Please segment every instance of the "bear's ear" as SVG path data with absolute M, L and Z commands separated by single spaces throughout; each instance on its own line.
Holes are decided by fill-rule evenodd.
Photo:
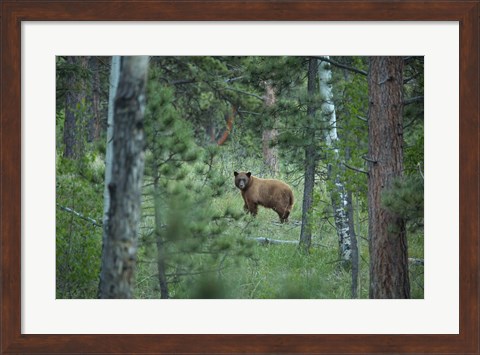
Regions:
M 238 174 L 238 172 L 234 171 L 234 176 L 237 176 Z
M 246 176 L 247 174 L 247 177 L 249 177 L 251 176 L 251 172 L 247 172 Z

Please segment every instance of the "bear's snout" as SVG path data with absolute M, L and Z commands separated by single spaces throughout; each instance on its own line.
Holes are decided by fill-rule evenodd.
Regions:
M 244 180 L 240 180 L 238 186 L 239 184 L 239 188 L 241 189 L 244 189 L 245 187 L 245 182 Z

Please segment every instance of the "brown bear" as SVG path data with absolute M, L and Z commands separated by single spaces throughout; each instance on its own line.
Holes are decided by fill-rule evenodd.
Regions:
M 286 222 L 292 209 L 294 202 L 294 197 L 291 188 L 285 183 L 279 180 L 273 179 L 264 179 L 252 176 L 250 172 L 235 172 L 234 173 L 236 187 L 240 189 L 244 202 L 244 209 L 249 212 L 254 216 L 258 213 L 258 204 L 264 207 L 273 209 L 279 215 L 281 223 Z

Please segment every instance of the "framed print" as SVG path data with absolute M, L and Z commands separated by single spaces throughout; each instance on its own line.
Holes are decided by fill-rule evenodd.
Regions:
M 0 134 L 2 306 L 1 317 L 1 353 L 377 353 L 479 353 L 479 178 L 479 64 L 479 1 L 376 2 L 306 1 L 177 1 L 6 1 L 2 3 L 1 121 Z M 210 68 L 209 76 L 220 66 L 233 67 L 240 62 L 249 64 L 257 77 L 262 75 L 252 63 L 262 63 L 279 68 L 284 58 L 302 57 L 357 70 L 356 76 L 368 74 L 362 56 L 394 56 L 415 62 L 410 69 L 422 73 L 410 90 L 408 100 L 425 100 L 425 142 L 417 150 L 425 155 L 425 277 L 415 281 L 416 300 L 337 300 L 330 297 L 298 297 L 297 289 L 271 300 L 271 293 L 257 294 L 259 284 L 247 279 L 248 295 L 257 300 L 208 300 L 182 293 L 180 285 L 175 291 L 179 299 L 162 300 L 136 295 L 136 300 L 94 300 L 96 284 L 84 290 L 60 277 L 70 269 L 58 269 L 58 213 L 85 220 L 90 226 L 82 232 L 87 239 L 93 229 L 98 235 L 101 223 L 59 199 L 64 191 L 57 167 L 63 162 L 55 153 L 59 121 L 66 124 L 67 113 L 56 111 L 55 96 L 65 83 L 60 71 L 71 72 L 92 54 L 100 61 L 107 56 L 150 55 L 159 66 L 170 68 Z M 240 108 L 215 101 L 215 89 L 204 87 L 194 100 L 205 116 L 226 114 L 227 132 L 206 130 L 215 143 L 228 138 L 235 114 L 256 115 L 242 103 Z M 158 72 L 159 81 L 169 82 L 190 79 Z M 252 174 L 235 170 L 235 186 L 242 190 L 242 178 Z M 258 81 L 258 89 L 269 93 L 269 81 Z M 280 207 L 273 206 L 283 224 L 288 218 Z M 245 208 L 255 215 L 248 199 L 244 197 Z M 231 85 L 230 91 L 241 92 L 245 87 Z M 171 139 L 185 128 L 176 125 Z M 187 104 L 181 113 L 193 116 Z M 88 170 L 88 178 L 94 180 L 97 172 Z M 360 123 L 366 113 L 356 111 Z M 193 94 L 184 91 L 178 101 Z M 83 111 L 80 99 L 74 110 Z M 380 80 L 379 85 L 393 81 L 388 78 Z M 413 165 L 423 177 L 422 166 Z M 67 162 L 65 177 L 72 172 Z M 349 90 L 345 73 L 344 92 Z M 223 107 L 218 114 L 211 106 Z M 314 279 L 322 277 L 311 270 Z M 209 284 L 206 295 L 215 288 Z M 301 85 L 307 87 L 305 74 Z M 88 163 L 95 164 L 94 155 Z

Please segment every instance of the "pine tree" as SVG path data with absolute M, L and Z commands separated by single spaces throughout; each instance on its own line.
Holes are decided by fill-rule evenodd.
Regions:
M 303 250 L 308 252 L 311 244 L 312 232 L 312 226 L 313 222 L 311 217 L 312 209 L 313 192 L 315 181 L 315 173 L 317 161 L 317 153 L 315 143 L 317 138 L 315 132 L 314 123 L 316 119 L 316 113 L 317 105 L 314 100 L 317 90 L 317 84 L 318 66 L 317 59 L 313 58 L 309 58 L 308 75 L 308 93 L 310 101 L 307 110 L 308 121 L 307 122 L 305 134 L 306 143 L 305 152 L 305 172 L 304 189 L 302 211 L 302 222 L 300 238 L 300 245 Z
M 370 106 L 369 111 L 369 168 L 368 185 L 370 272 L 370 298 L 410 298 L 410 286 L 409 281 L 406 232 L 404 219 L 396 213 L 386 210 L 381 201 L 382 193 L 392 187 L 395 179 L 401 177 L 403 168 L 403 127 L 402 123 L 403 105 L 403 57 L 371 57 L 368 81 Z

